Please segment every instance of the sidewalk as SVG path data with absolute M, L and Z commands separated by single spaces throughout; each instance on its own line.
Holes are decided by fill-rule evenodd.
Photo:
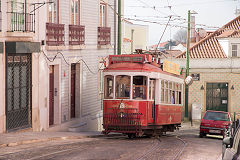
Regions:
M 191 121 L 193 122 L 189 121 L 185 121 L 181 123 L 181 128 L 179 128 L 185 130 L 188 129 L 199 129 L 200 125 L 200 121 Z
M 0 134 L 0 148 L 3 147 L 17 146 L 17 145 L 34 143 L 41 142 L 51 141 L 55 140 L 74 139 L 90 138 L 97 137 L 101 137 L 106 136 L 100 132 L 94 131 L 96 132 L 57 132 L 49 131 L 37 132 L 27 131 L 23 132 L 19 131 L 19 132 L 8 133 Z M 182 122 L 182 128 L 181 126 L 180 130 L 190 129 L 194 129 L 199 128 L 199 123 L 194 121 L 192 126 L 190 121 L 187 122 Z M 107 136 L 112 136 L 119 135 L 118 133 L 112 133 Z
M 77 139 L 99 137 L 106 136 L 99 132 L 56 132 L 47 132 L 49 131 L 37 132 L 27 131 L 25 132 L 20 132 L 8 133 L 0 134 L 0 148 L 3 147 L 17 146 L 17 145 L 34 143 L 41 142 L 51 141 L 56 140 L 75 139 Z M 113 136 L 118 134 L 110 134 L 107 136 Z

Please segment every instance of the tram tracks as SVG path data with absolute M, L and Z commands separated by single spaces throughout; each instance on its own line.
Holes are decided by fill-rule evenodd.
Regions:
M 176 138 L 180 140 L 180 142 L 181 140 L 184 145 L 181 150 L 180 149 L 178 153 L 177 153 L 175 158 L 173 159 L 175 160 L 179 160 L 181 156 L 187 145 L 187 142 L 180 138 L 181 137 L 176 136 Z
M 187 145 L 187 142 L 186 142 L 181 138 L 177 136 L 166 136 L 166 137 L 162 139 L 162 141 L 161 142 L 160 138 L 156 138 L 155 143 L 153 146 L 142 155 L 135 160 L 157 159 L 162 160 L 160 159 L 178 160 L 179 160 L 181 156 Z M 177 140 L 178 142 L 175 141 Z M 180 141 L 180 145 L 179 143 Z M 171 139 L 172 138 L 174 139 Z M 167 139 L 169 140 L 166 140 Z

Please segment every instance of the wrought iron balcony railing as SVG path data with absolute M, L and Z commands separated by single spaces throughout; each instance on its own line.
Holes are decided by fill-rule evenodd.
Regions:
M 111 28 L 109 27 L 98 27 L 98 45 L 109 45 L 110 43 L 111 32 Z
M 47 23 L 46 24 L 46 44 L 50 46 L 55 46 L 64 45 L 64 24 Z
M 83 45 L 85 42 L 85 26 L 77 25 L 69 25 L 69 45 Z
M 26 32 L 35 32 L 35 15 L 33 14 L 27 13 L 11 12 L 7 12 L 8 20 L 8 31 L 11 32 L 17 31 Z

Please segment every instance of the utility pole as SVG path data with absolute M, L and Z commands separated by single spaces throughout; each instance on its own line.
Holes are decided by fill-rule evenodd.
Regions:
M 132 29 L 131 32 L 131 54 L 133 54 L 133 39 L 134 29 Z
M 122 41 L 121 34 L 122 34 L 121 31 L 122 33 L 121 26 L 121 0 L 118 0 L 118 55 L 121 55 L 121 45 Z
M 186 73 L 185 77 L 186 79 L 189 75 L 189 62 L 190 46 L 190 20 L 191 12 L 189 9 L 188 14 L 188 22 L 187 37 L 187 44 L 186 59 Z M 188 118 L 188 94 L 189 88 L 188 84 L 185 83 L 185 117 Z

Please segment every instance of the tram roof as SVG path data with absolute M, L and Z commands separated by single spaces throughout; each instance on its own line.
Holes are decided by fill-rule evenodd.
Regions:
M 106 69 L 105 67 L 104 72 L 120 72 L 124 71 L 133 72 L 156 72 L 160 73 L 177 77 L 182 77 L 180 74 L 180 76 L 170 73 L 164 71 L 159 67 L 158 67 L 151 63 L 132 63 L 124 62 L 126 63 L 122 62 L 124 63 L 120 63 L 110 64 Z

